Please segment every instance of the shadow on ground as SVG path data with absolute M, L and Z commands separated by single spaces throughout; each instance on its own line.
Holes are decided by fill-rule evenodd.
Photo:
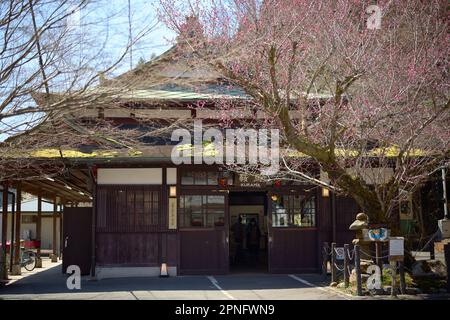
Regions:
M 81 286 L 81 290 L 77 290 L 76 292 L 87 292 L 93 293 L 98 292 L 107 293 L 105 292 L 144 291 L 148 290 L 155 291 L 174 291 L 217 290 L 208 277 L 204 276 L 178 276 L 180 277 L 160 278 L 156 277 L 142 278 L 127 278 L 105 279 L 93 281 L 88 277 L 82 277 Z M 0 288 L 0 296 L 17 295 L 60 294 L 75 292 L 67 288 L 66 283 L 68 276 L 62 273 L 62 268 L 60 264 L 49 268 L 38 273 L 30 275 L 4 287 Z M 312 288 L 285 275 L 257 274 L 224 275 L 215 277 L 223 290 L 264 290 Z M 324 286 L 323 279 L 318 275 L 301 275 L 301 277 L 320 286 Z

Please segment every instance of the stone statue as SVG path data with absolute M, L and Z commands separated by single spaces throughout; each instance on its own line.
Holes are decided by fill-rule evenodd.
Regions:
M 349 226 L 349 230 L 352 230 L 356 232 L 356 237 L 352 242 L 353 245 L 358 244 L 360 245 L 362 250 L 368 252 L 370 251 L 370 241 L 365 241 L 364 238 L 363 229 L 367 230 L 369 227 L 369 218 L 367 214 L 363 213 L 358 213 L 356 216 L 356 220 Z M 370 258 L 365 255 L 366 254 L 361 253 L 361 257 L 364 258 Z
M 356 216 L 356 220 L 350 225 L 349 230 L 353 230 L 355 231 L 365 229 L 369 228 L 368 227 L 368 216 L 364 213 L 358 213 Z

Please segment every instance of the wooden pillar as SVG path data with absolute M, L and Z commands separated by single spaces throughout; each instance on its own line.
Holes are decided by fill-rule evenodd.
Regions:
M 63 219 L 64 205 L 65 201 L 66 200 L 62 199 L 62 203 L 64 203 L 59 206 L 59 247 L 59 255 L 61 261 L 63 254 Z
M 378 241 L 375 242 L 376 256 L 376 264 L 380 269 L 381 271 L 383 268 L 383 262 L 381 256 L 382 258 L 382 243 Z
M 8 209 L 8 184 L 4 182 L 2 193 L 2 218 L 1 241 L 1 245 L 0 266 L 0 274 L 1 280 L 8 280 L 7 259 L 6 255 L 7 251 L 6 249 L 7 235 L 7 231 L 8 215 L 7 217 Z
M 430 259 L 433 260 L 435 259 L 435 244 L 434 237 L 433 237 L 429 245 L 430 249 Z
M 445 244 L 444 247 L 444 254 L 447 270 L 447 292 L 450 293 L 450 244 Z
M 337 279 L 336 262 L 336 244 L 334 241 L 331 245 L 331 284 L 336 283 L 337 283 Z
M 391 292 L 391 297 L 396 297 L 397 295 L 397 283 L 396 279 L 397 273 L 397 261 L 393 261 L 392 263 L 391 261 L 391 273 L 392 271 L 391 277 L 392 281 Z
M 92 211 L 92 224 L 91 235 L 92 239 L 91 256 L 91 267 L 90 274 L 92 279 L 96 279 L 96 221 L 97 209 L 96 211 L 97 205 L 96 207 L 97 201 L 97 187 L 94 174 L 93 173 L 91 169 L 90 168 L 90 173 L 89 178 L 90 176 L 90 182 L 92 186 Z
M 56 262 L 58 261 L 58 257 L 57 252 L 58 252 L 57 247 L 57 213 L 58 207 L 57 203 L 58 199 L 57 197 L 54 198 L 53 213 L 53 231 L 52 236 L 53 234 L 52 245 L 52 249 L 51 262 L 55 263 Z
M 326 279 L 327 275 L 328 256 L 329 246 L 328 242 L 324 242 L 322 249 L 322 272 L 325 279 Z
M 332 242 L 337 242 L 337 224 L 336 205 L 336 196 L 335 192 L 330 192 L 331 211 L 332 213 Z
M 12 195 L 12 200 L 11 213 L 12 217 L 11 222 L 11 243 L 14 243 L 15 239 L 15 228 L 14 230 L 15 222 L 15 204 L 16 200 L 15 199 L 15 195 L 12 193 L 9 192 L 7 193 Z M 14 258 L 12 254 L 10 254 L 10 268 L 9 272 L 13 273 L 12 272 L 14 262 L 13 259 Z
M 36 232 L 36 239 L 38 242 L 37 252 L 36 263 L 36 268 L 42 268 L 41 250 L 42 232 L 42 197 L 40 193 L 38 194 L 37 203 L 37 211 Z
M 360 263 L 360 247 L 359 245 L 355 245 L 354 247 L 355 253 L 354 251 L 355 267 L 356 278 L 357 290 L 357 294 L 358 296 L 362 296 L 363 295 L 362 286 L 361 268 Z
M 349 279 L 350 275 L 349 270 L 349 246 L 348 244 L 344 244 L 344 285 L 346 289 L 349 285 Z
M 399 262 L 399 266 L 400 284 L 400 290 L 401 294 L 406 294 L 406 282 L 405 278 L 404 263 L 405 262 L 401 261 Z
M 19 181 L 17 185 L 16 192 L 16 205 L 15 234 L 14 251 L 13 249 L 14 257 L 12 269 L 12 275 L 21 275 L 21 267 L 20 263 L 21 257 L 21 248 L 20 244 L 21 240 L 21 203 L 22 199 L 21 194 L 21 182 Z

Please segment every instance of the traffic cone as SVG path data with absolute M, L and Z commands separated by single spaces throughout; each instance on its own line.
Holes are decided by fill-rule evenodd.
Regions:
M 160 273 L 160 277 L 169 277 L 167 266 L 166 262 L 161 264 Z

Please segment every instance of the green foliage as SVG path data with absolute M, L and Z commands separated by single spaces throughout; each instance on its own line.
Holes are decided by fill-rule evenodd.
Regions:
M 392 274 L 391 269 L 383 269 L 382 276 L 382 286 L 390 286 L 392 283 Z M 413 278 L 411 277 L 409 273 L 405 272 L 405 277 L 406 287 L 414 287 L 415 285 Z M 401 285 L 400 284 L 400 276 L 398 272 L 397 270 L 396 281 L 397 286 Z

